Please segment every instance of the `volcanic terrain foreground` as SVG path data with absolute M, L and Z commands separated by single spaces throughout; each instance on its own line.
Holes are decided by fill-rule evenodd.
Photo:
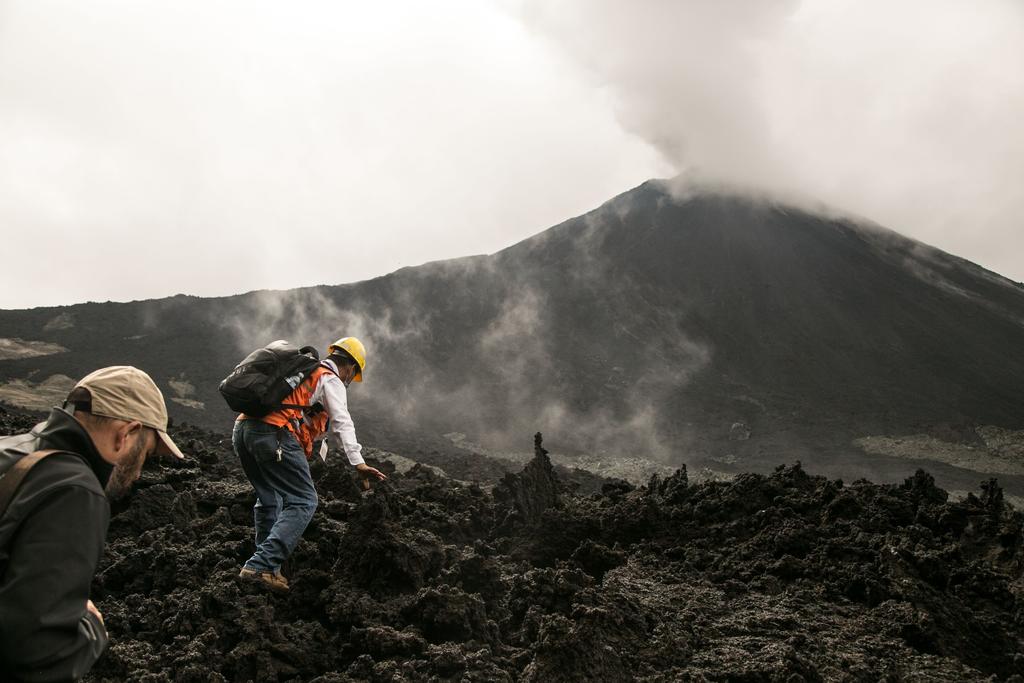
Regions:
M 395 472 L 391 454 L 369 451 L 392 478 L 364 498 L 341 457 L 314 469 L 321 505 L 289 568 L 293 589 L 283 597 L 235 579 L 251 548 L 251 492 L 225 438 L 187 426 L 172 431 L 190 459 L 166 466 L 151 462 L 128 504 L 115 511 L 105 556 L 92 595 L 106 618 L 113 644 L 87 681 L 359 681 L 745 680 L 749 681 L 886 680 L 988 681 L 1024 676 L 1022 516 L 1003 503 L 999 486 L 989 481 L 965 501 L 951 504 L 924 471 L 900 485 L 848 484 L 809 475 L 797 464 L 767 475 L 741 475 L 731 482 L 688 483 L 685 468 L 638 489 L 622 481 L 605 481 L 601 493 L 574 494 L 557 475 L 537 437 L 535 457 L 520 474 L 507 474 L 494 486 L 458 481 L 420 464 Z M 23 431 L 33 423 L 28 417 L 0 413 L 3 432 Z

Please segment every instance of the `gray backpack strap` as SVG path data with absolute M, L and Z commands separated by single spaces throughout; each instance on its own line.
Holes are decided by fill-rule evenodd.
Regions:
M 44 458 L 54 453 L 63 452 L 59 450 L 39 450 L 23 457 L 0 478 L 0 518 L 5 513 L 15 494 L 21 482 L 35 464 Z

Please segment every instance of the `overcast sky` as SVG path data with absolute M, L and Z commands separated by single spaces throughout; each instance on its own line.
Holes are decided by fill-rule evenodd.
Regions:
M 1024 8 L 1019 0 L 715 0 L 488 0 L 388 1 L 100 1 L 0 0 L 0 228 L 5 259 L 0 309 L 158 297 L 181 293 L 205 296 L 359 280 L 430 260 L 492 252 L 591 208 L 647 179 L 684 173 L 814 197 L 976 262 L 1015 280 L 1024 280 Z

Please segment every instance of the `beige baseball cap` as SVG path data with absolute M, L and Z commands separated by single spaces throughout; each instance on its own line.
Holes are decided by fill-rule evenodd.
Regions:
M 95 415 L 130 421 L 136 421 L 155 430 L 158 436 L 157 452 L 167 453 L 183 459 L 183 455 L 167 433 L 168 415 L 162 393 L 148 374 L 132 366 L 112 366 L 96 370 L 80 380 L 72 391 L 72 396 L 78 388 L 89 391 L 91 405 L 88 411 Z

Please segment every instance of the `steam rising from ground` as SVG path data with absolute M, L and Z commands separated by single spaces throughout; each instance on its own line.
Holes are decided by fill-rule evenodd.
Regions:
M 728 0 L 716 3 L 678 0 L 627 3 L 614 0 L 570 0 L 558 3 L 526 0 L 510 3 L 527 24 L 549 36 L 612 93 L 621 125 L 652 143 L 682 174 L 789 192 L 796 191 L 855 212 L 1019 280 L 1024 279 L 1024 237 L 1019 230 L 1024 201 L 1019 181 L 1024 169 L 1024 25 L 1024 4 L 1008 0 L 963 3 L 950 0 L 803 0 Z
M 367 290 L 312 289 L 254 293 L 242 299 L 233 317 L 216 322 L 232 331 L 239 357 L 279 337 L 321 349 L 338 336 L 358 336 L 368 348 L 368 366 L 364 382 L 351 388 L 353 410 L 402 428 L 434 428 L 437 435 L 450 431 L 466 432 L 472 441 L 499 447 L 520 444 L 528 447 L 530 434 L 543 430 L 550 443 L 606 456 L 647 458 L 679 464 L 678 448 L 684 441 L 677 419 L 664 415 L 664 404 L 710 361 L 710 350 L 688 339 L 678 311 L 643 309 L 643 325 L 659 329 L 657 336 L 629 328 L 636 321 L 622 321 L 606 331 L 606 341 L 582 340 L 599 349 L 595 357 L 582 358 L 557 323 L 564 310 L 552 303 L 556 293 L 535 282 L 521 259 L 504 271 L 497 260 L 466 259 L 432 265 L 431 282 L 445 282 L 454 289 L 477 285 L 489 291 L 467 293 L 454 310 L 438 311 L 448 303 L 397 276 L 368 299 Z M 597 302 L 642 291 L 625 273 L 611 279 L 594 243 L 602 228 L 600 219 L 587 219 L 576 233 L 571 270 L 576 286 Z M 597 396 L 586 395 L 582 406 L 571 398 L 580 384 L 596 388 Z M 466 329 L 450 329 L 453 321 Z M 671 437 L 662 430 L 671 423 Z
M 401 296 L 389 306 L 368 310 L 357 301 L 346 307 L 317 289 L 307 288 L 281 291 L 264 291 L 252 293 L 233 317 L 221 322 L 233 332 L 235 344 L 240 354 L 245 354 L 276 339 L 287 339 L 301 346 L 314 345 L 323 357 L 329 344 L 343 336 L 359 337 L 370 350 L 385 343 L 395 343 L 422 335 L 426 328 L 417 319 L 397 326 L 392 319 L 392 311 L 403 305 Z M 374 365 L 372 352 L 368 360 L 368 370 Z

